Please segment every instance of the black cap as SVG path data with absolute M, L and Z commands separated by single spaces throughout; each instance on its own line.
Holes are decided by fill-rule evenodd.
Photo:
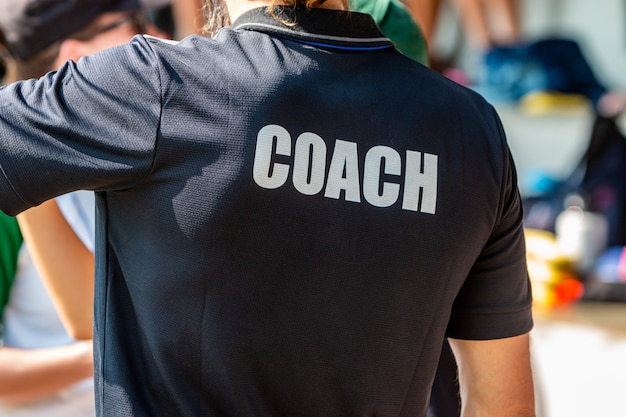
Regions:
M 21 59 L 26 59 L 41 51 L 50 45 L 85 27 L 102 14 L 109 12 L 138 10 L 142 8 L 141 0 L 0 0 L 0 30 L 4 37 L 8 49 L 12 56 Z

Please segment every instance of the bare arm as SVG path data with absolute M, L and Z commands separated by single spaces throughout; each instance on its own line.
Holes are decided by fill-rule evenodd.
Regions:
M 530 359 L 529 344 L 529 335 L 525 335 L 497 340 L 479 341 L 473 341 L 450 339 L 450 344 L 458 361 L 460 387 L 463 406 L 462 411 L 462 417 L 535 417 L 534 388 Z
M 94 256 L 84 245 L 76 235 L 63 216 L 55 201 L 50 200 L 19 215 L 18 219 L 23 236 L 43 281 L 51 295 L 60 317 L 70 335 L 77 339 L 92 339 L 92 329 L 94 286 Z
M 82 341 L 69 345 L 43 349 L 18 349 L 10 347 L 0 347 L 0 402 L 5 404 L 16 405 L 41 399 L 53 394 L 93 375 L 93 353 L 91 341 Z

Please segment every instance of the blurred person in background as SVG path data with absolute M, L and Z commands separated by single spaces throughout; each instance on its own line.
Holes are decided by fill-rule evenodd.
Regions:
M 387 37 L 393 41 L 397 49 L 407 56 L 425 65 L 428 65 L 428 51 L 425 38 L 420 27 L 405 6 L 400 0 L 350 0 L 350 5 L 353 11 L 370 14 L 376 23 Z
M 16 217 L 9 217 L 0 212 L 0 347 L 2 339 L 2 317 L 4 309 L 8 301 L 10 291 L 17 267 L 18 254 L 23 240 Z
M 494 47 L 514 45 L 521 40 L 521 34 L 518 7 L 518 0 L 448 0 L 448 4 L 456 12 L 460 30 L 449 50 L 444 53 L 435 47 L 434 39 L 441 14 L 446 2 L 441 0 L 402 0 L 422 29 L 424 33 L 428 47 L 429 60 L 433 69 L 444 74 L 458 82 L 465 85 L 471 83 L 464 71 L 456 68 L 458 56 L 466 43 L 479 59 Z
M 0 356 L 0 416 L 84 417 L 95 415 L 93 387 L 93 352 L 91 335 L 84 332 L 79 337 L 87 340 L 78 341 L 64 328 L 63 311 L 59 315 L 39 273 L 52 273 L 67 277 L 76 295 L 73 308 L 82 313 L 85 328 L 91 327 L 91 314 L 93 302 L 93 195 L 83 192 L 59 197 L 59 202 L 69 217 L 64 216 L 54 200 L 48 201 L 46 207 L 37 207 L 21 215 L 22 231 L 26 239 L 18 254 L 8 249 L 21 242 L 20 230 L 13 219 L 2 220 L 2 276 L 0 294 L 4 299 L 4 311 L 0 310 L 2 321 Z M 4 67 L 4 82 L 8 83 L 24 79 L 37 78 L 71 60 L 76 61 L 82 57 L 129 41 L 137 33 L 149 33 L 160 36 L 165 35 L 145 21 L 141 5 L 133 0 L 18 0 L 0 2 L 0 54 Z M 37 210 L 51 210 L 57 217 L 42 217 Z M 79 273 L 86 279 L 72 279 Z M 38 219 L 46 220 L 37 226 Z
M 450 0 L 451 4 L 457 11 L 466 36 L 472 45 L 480 50 L 485 51 L 494 46 L 508 45 L 516 43 L 520 36 L 520 24 L 517 0 Z M 430 46 L 435 32 L 437 23 L 443 4 L 441 0 L 402 0 L 420 25 Z

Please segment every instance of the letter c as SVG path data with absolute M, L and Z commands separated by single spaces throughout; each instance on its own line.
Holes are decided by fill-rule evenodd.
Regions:
M 257 185 L 267 189 L 275 189 L 284 185 L 288 178 L 290 169 L 289 165 L 276 163 L 272 164 L 272 152 L 274 145 L 274 140 L 276 144 L 275 153 L 279 155 L 287 156 L 291 156 L 291 137 L 288 131 L 280 125 L 266 125 L 258 132 L 253 169 L 253 178 Z

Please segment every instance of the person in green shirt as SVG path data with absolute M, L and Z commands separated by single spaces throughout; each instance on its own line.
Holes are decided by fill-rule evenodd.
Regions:
M 409 11 L 400 0 L 351 0 L 351 4 L 352 10 L 368 14 L 372 16 L 385 35 L 395 43 L 397 49 L 407 56 L 425 65 L 428 65 L 428 50 L 426 41 L 423 33 L 419 26 L 412 17 Z
M 4 308 L 8 301 L 10 291 L 17 267 L 17 261 L 18 253 L 22 243 L 22 236 L 17 221 L 14 217 L 7 216 L 0 212 L 0 317 L 1 319 Z

